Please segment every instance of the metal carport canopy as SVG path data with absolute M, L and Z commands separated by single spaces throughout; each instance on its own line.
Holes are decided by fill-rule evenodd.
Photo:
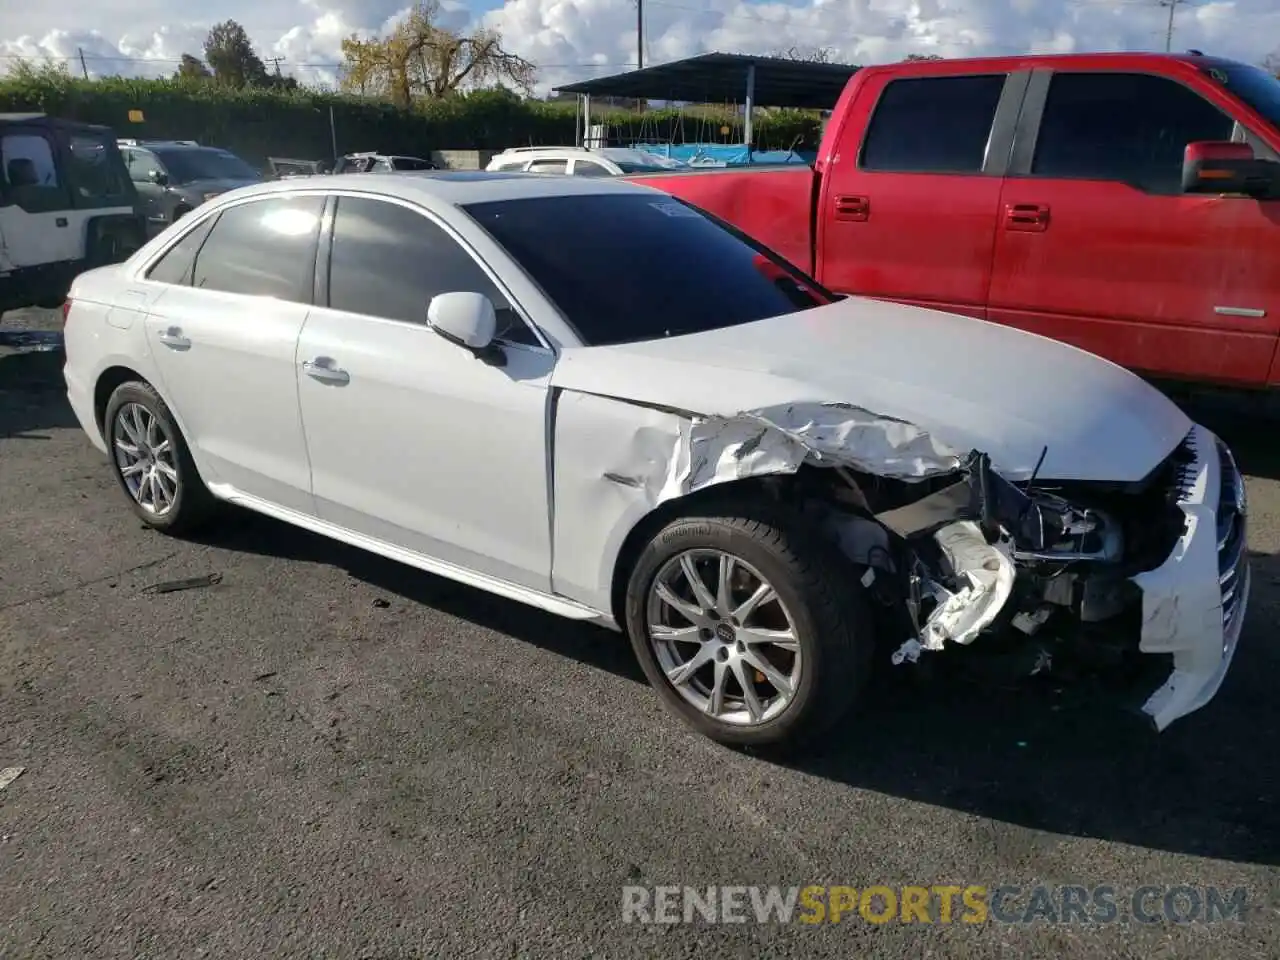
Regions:
M 625 73 L 578 82 L 555 88 L 556 92 L 647 100 L 662 100 L 698 103 L 743 103 L 749 101 L 758 106 L 829 110 L 833 108 L 849 79 L 859 68 L 851 65 L 811 62 L 782 58 L 713 52 Z

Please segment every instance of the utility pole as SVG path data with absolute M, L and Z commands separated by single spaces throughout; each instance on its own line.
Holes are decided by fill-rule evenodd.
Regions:
M 643 0 L 636 0 L 637 10 L 637 69 L 643 69 L 644 63 L 644 34 L 643 11 Z
M 277 77 L 281 76 L 280 63 L 287 58 L 281 57 L 263 57 L 264 63 L 270 63 L 274 64 L 275 70 L 275 74 Z
M 1165 38 L 1165 52 L 1168 53 L 1172 51 L 1172 45 L 1175 23 L 1175 15 L 1178 8 L 1189 0 L 1159 0 L 1159 5 L 1168 9 L 1168 17 Z
M 84 79 L 88 80 L 89 78 L 85 56 L 81 47 L 78 47 L 77 49 Z

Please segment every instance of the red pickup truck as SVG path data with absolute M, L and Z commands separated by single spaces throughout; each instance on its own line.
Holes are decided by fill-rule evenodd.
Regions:
M 1258 67 L 1201 55 L 1101 54 L 907 62 L 861 69 L 851 78 L 831 116 L 815 164 L 710 170 L 630 177 L 692 203 L 734 225 L 797 264 L 832 291 L 912 303 L 1009 324 L 1074 344 L 1150 376 L 1243 386 L 1280 386 L 1280 81 Z

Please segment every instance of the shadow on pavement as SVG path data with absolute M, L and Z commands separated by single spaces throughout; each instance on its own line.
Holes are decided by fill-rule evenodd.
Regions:
M 1027 681 L 1007 688 L 944 675 L 924 684 L 907 682 L 888 665 L 868 700 L 820 751 L 787 766 L 848 785 L 1063 835 L 1094 838 L 1243 862 L 1280 864 L 1280 754 L 1271 748 L 1268 732 L 1280 729 L 1280 702 L 1271 693 L 1280 663 L 1266 625 L 1274 620 L 1280 563 L 1274 556 L 1254 556 L 1255 586 L 1249 619 L 1233 671 L 1216 701 L 1157 735 L 1088 681 L 1061 688 Z M 370 585 L 634 681 L 645 682 L 626 641 L 616 634 L 546 614 L 260 517 L 234 512 L 207 543 L 228 549 L 335 565 Z
M 66 355 L 60 350 L 0 354 L 0 438 L 38 441 L 49 439 L 45 431 L 79 426 L 66 400 L 62 371 Z

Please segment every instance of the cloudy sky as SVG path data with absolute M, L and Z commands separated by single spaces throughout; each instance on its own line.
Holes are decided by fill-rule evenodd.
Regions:
M 645 0 L 645 63 L 657 63 L 711 50 L 760 53 L 827 48 L 839 61 L 861 64 L 896 60 L 911 52 L 966 56 L 989 53 L 1056 52 L 1126 49 L 1164 49 L 1168 0 L 1079 0 L 791 0 L 785 3 L 738 0 Z M 340 56 L 340 39 L 353 33 L 378 33 L 402 14 L 409 0 L 210 0 L 198 5 L 169 0 L 67 0 L 55 4 L 0 0 L 0 71 L 17 57 L 46 56 L 68 59 L 78 71 L 81 50 L 90 74 L 168 75 L 183 52 L 198 53 L 210 24 L 231 17 L 244 25 L 262 57 L 284 57 L 280 68 L 306 82 L 332 83 Z M 627 70 L 636 62 L 636 0 L 443 0 L 449 23 L 461 27 L 480 20 L 501 30 L 508 47 L 539 65 L 539 87 Z M 1280 49 L 1280 2 L 1276 0 L 1176 0 L 1174 50 L 1192 48 L 1256 62 Z

